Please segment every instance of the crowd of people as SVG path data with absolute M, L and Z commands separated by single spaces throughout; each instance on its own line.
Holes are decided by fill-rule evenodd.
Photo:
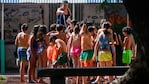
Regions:
M 56 23 L 51 24 L 49 28 L 45 25 L 40 24 L 34 25 L 31 34 L 28 34 L 26 31 L 28 30 L 28 26 L 26 23 L 22 24 L 21 28 L 21 32 L 16 36 L 15 44 L 17 47 L 17 52 L 20 63 L 20 82 L 22 83 L 26 81 L 24 77 L 25 69 L 25 65 L 28 64 L 28 82 L 31 83 L 45 83 L 42 78 L 37 78 L 35 73 L 37 68 L 49 67 L 50 68 L 69 68 L 67 67 L 76 68 L 97 67 L 115 66 L 120 65 L 124 65 L 129 66 L 129 63 L 130 65 L 132 59 L 135 59 L 135 42 L 132 33 L 132 28 L 131 28 L 127 26 L 122 29 L 124 37 L 123 39 L 118 33 L 114 32 L 112 28 L 112 24 L 108 21 L 104 19 L 100 21 L 100 28 L 98 28 L 93 24 L 88 23 L 84 21 L 80 21 L 72 20 L 70 18 L 71 13 L 69 9 L 68 8 L 68 3 L 66 0 L 56 12 L 58 19 Z M 103 80 L 104 80 L 104 77 L 99 76 L 95 77 L 89 76 L 85 76 L 81 77 L 73 77 L 74 83 L 75 84 L 88 84 L 88 80 L 93 81 L 90 83 L 94 84 L 99 83 Z M 112 76 L 109 76 L 108 81 L 111 82 L 116 77 Z M 119 50 L 119 52 L 116 51 Z

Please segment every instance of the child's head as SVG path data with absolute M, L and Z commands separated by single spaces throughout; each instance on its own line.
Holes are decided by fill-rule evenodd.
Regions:
M 46 35 L 47 31 L 46 33 L 47 29 L 46 25 L 39 25 L 39 26 L 36 36 L 36 40 L 41 41 L 43 40 L 44 35 Z
M 37 25 L 34 25 L 32 32 L 34 36 L 36 36 L 39 28 L 41 26 Z
M 105 22 L 103 22 L 102 27 L 104 34 L 110 34 L 111 32 L 110 33 L 111 29 L 110 30 L 111 26 L 111 23 L 107 21 Z
M 49 42 L 55 42 L 55 41 L 57 38 L 57 36 L 53 35 L 49 37 Z
M 129 35 L 132 33 L 132 28 L 128 26 L 124 27 L 123 27 L 122 31 L 125 36 L 126 34 Z
M 102 28 L 108 29 L 111 28 L 111 23 L 108 21 L 104 22 L 103 21 Z
M 46 34 L 47 32 L 47 26 L 45 25 L 40 25 L 39 30 L 42 34 Z
M 56 31 L 56 25 L 58 24 L 54 23 L 50 25 L 50 27 L 49 31 Z
M 27 23 L 25 23 L 21 25 L 21 31 L 27 31 L 28 27 Z
M 69 3 L 67 0 L 63 0 L 61 6 L 65 8 L 69 7 L 68 6 L 68 2 Z
M 60 24 L 57 24 L 56 26 L 56 30 L 59 32 L 64 30 L 64 25 Z
M 77 20 L 73 19 L 72 21 L 71 19 L 71 24 L 75 26 L 77 24 Z
M 88 32 L 90 33 L 94 33 L 94 29 L 93 26 L 88 26 Z
M 77 24 L 74 29 L 74 33 L 77 34 L 79 34 L 80 30 L 79 26 Z

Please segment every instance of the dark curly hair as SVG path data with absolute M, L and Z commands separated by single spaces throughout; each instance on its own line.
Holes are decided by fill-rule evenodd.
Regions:
M 123 27 L 122 31 L 128 33 L 126 34 L 131 34 L 132 32 L 132 28 L 128 26 L 124 27 Z

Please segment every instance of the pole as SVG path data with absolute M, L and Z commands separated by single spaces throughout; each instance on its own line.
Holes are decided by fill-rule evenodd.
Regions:
M 75 19 L 75 3 L 73 3 L 73 19 Z
M 129 24 L 129 14 L 127 12 L 127 26 L 131 26 Z
M 5 54 L 4 41 L 4 3 L 2 3 L 2 21 L 1 25 L 2 23 L 1 28 L 1 52 L 0 50 L 1 54 L 0 52 L 1 56 L 1 74 L 4 74 L 5 72 Z

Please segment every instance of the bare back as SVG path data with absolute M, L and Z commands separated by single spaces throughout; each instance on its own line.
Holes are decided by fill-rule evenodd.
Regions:
M 62 33 L 62 32 L 58 34 L 58 38 L 62 40 L 66 43 L 67 43 L 67 40 L 66 33 Z
M 18 47 L 28 47 L 28 45 L 29 35 L 27 33 L 21 32 L 19 33 L 18 34 L 16 38 L 15 43 Z
M 67 47 L 66 43 L 62 40 L 60 39 L 56 39 L 55 41 L 57 46 L 59 50 L 59 53 L 66 52 L 67 52 Z
M 85 33 L 81 35 L 81 49 L 84 50 L 89 50 L 93 49 L 93 41 L 91 37 L 92 36 L 86 33 Z
M 78 35 L 74 34 L 72 36 L 72 46 L 81 46 L 81 38 L 79 34 Z
M 134 39 L 132 35 L 128 35 L 128 36 L 124 38 L 124 49 L 129 50 L 131 50 L 135 45 Z

